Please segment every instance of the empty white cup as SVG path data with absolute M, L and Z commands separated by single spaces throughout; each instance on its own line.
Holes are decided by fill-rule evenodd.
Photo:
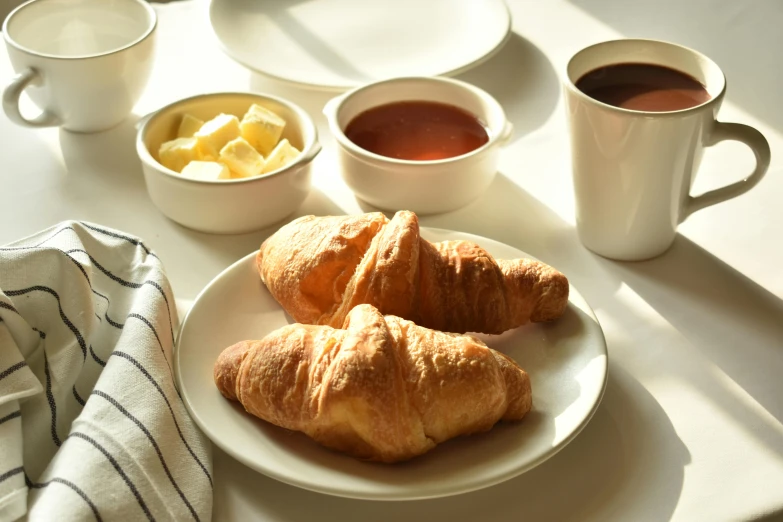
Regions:
M 154 10 L 143 0 L 33 0 L 20 6 L 10 13 L 3 25 L 3 34 L 10 59 L 17 75 L 3 92 L 3 108 L 9 119 L 20 125 L 32 127 L 61 126 L 66 129 L 79 132 L 93 132 L 108 129 L 118 124 L 129 114 L 141 95 L 149 77 L 153 58 L 154 35 L 157 19 Z M 29 120 L 19 110 L 19 98 L 24 90 L 43 112 L 38 116 Z

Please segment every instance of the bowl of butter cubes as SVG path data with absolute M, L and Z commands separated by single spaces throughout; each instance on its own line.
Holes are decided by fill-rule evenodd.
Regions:
M 209 233 L 234 234 L 258 230 L 282 220 L 293 213 L 309 194 L 311 183 L 311 163 L 321 149 L 316 128 L 310 116 L 297 105 L 277 97 L 252 93 L 213 93 L 200 95 L 178 101 L 162 108 L 146 119 L 138 131 L 136 145 L 142 164 L 146 186 L 151 199 L 164 215 L 185 227 Z

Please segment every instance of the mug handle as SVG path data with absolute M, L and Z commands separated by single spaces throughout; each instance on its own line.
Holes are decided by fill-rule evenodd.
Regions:
M 53 113 L 47 110 L 43 112 L 34 119 L 27 119 L 20 113 L 19 104 L 20 97 L 24 89 L 28 87 L 31 83 L 41 80 L 41 75 L 33 68 L 27 68 L 14 77 L 10 84 L 6 87 L 3 93 L 3 110 L 10 120 L 19 125 L 30 127 L 46 127 L 57 126 L 61 124 L 60 118 Z
M 765 137 L 755 128 L 742 124 L 721 122 L 715 121 L 716 125 L 706 146 L 711 146 L 726 140 L 735 140 L 746 144 L 754 153 L 756 160 L 756 166 L 754 170 L 748 177 L 726 186 L 710 191 L 698 196 L 689 196 L 687 200 L 683 220 L 693 213 L 704 208 L 727 200 L 740 195 L 750 190 L 763 178 L 767 171 L 771 160 L 770 147 Z
M 514 128 L 512 123 L 508 119 L 505 123 L 498 140 L 501 146 L 507 146 L 514 134 Z

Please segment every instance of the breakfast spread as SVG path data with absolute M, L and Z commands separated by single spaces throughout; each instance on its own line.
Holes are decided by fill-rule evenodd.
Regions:
M 351 120 L 345 130 L 345 135 L 357 145 L 371 152 L 392 158 L 421 161 L 439 160 L 462 155 L 477 149 L 489 141 L 488 131 L 482 122 L 474 115 L 456 106 L 438 102 L 413 100 L 396 102 L 377 106 L 362 112 Z
M 262 280 L 278 303 L 298 322 L 340 327 L 354 306 L 370 303 L 383 313 L 408 319 L 424 327 L 451 332 L 478 332 L 496 334 L 528 323 L 555 320 L 563 314 L 568 301 L 569 285 L 564 275 L 546 264 L 531 259 L 497 260 L 475 243 L 465 241 L 429 242 L 420 237 L 418 219 L 413 212 L 400 211 L 390 220 L 378 212 L 355 216 L 301 217 L 282 227 L 263 243 L 257 255 L 257 268 Z
M 272 111 L 257 104 L 252 104 L 241 120 L 233 114 L 220 114 L 205 122 L 188 113 L 184 114 L 180 122 L 176 138 L 161 144 L 158 155 L 161 164 L 185 177 L 205 181 L 212 181 L 255 177 L 273 172 L 292 162 L 301 153 L 286 139 L 280 139 L 287 122 Z
M 488 430 L 500 420 L 521 420 L 532 407 L 530 378 L 511 358 L 489 348 L 475 337 L 433 331 L 395 316 L 384 316 L 371 305 L 359 305 L 348 313 L 341 328 L 295 324 L 285 326 L 256 341 L 243 341 L 227 348 L 221 353 L 214 366 L 214 380 L 221 394 L 228 399 L 240 402 L 247 412 L 278 426 L 302 432 L 323 445 L 358 458 L 390 463 L 406 460 L 425 453 L 443 441 L 459 436 Z
M 531 468 L 567 444 L 591 418 L 606 386 L 606 343 L 596 317 L 565 275 L 507 245 L 453 231 L 425 231 L 424 236 L 450 239 L 434 243 L 423 238 L 417 215 L 449 212 L 478 199 L 489 186 L 504 192 L 504 180 L 495 183 L 501 148 L 511 142 L 514 125 L 527 118 L 511 96 L 503 96 L 512 118 L 492 95 L 465 81 L 442 78 L 437 69 L 412 69 L 422 76 L 378 73 L 348 53 L 322 52 L 313 63 L 339 58 L 341 71 L 362 73 L 350 78 L 319 78 L 315 66 L 266 46 L 254 46 L 250 54 L 292 64 L 296 75 L 270 74 L 273 79 L 352 89 L 333 98 L 322 109 L 336 145 L 334 160 L 342 178 L 361 204 L 395 212 L 391 219 L 381 212 L 336 216 L 302 216 L 277 229 L 252 253 L 228 268 L 199 295 L 178 333 L 169 289 L 155 283 L 168 313 L 168 325 L 149 313 L 139 325 L 163 358 L 143 364 L 117 348 L 129 370 L 143 374 L 167 406 L 182 444 L 172 438 L 181 455 L 170 453 L 165 437 L 152 436 L 157 421 L 135 416 L 100 389 L 91 390 L 142 430 L 183 503 L 196 514 L 168 467 L 191 454 L 212 487 L 212 476 L 183 436 L 174 406 L 177 394 L 207 435 L 227 453 L 268 474 L 301 487 L 360 498 L 356 485 L 367 482 L 366 497 L 437 496 L 488 486 Z M 771 161 L 767 141 L 753 128 L 714 120 L 726 83 L 720 68 L 700 54 L 669 43 L 634 39 L 591 45 L 569 61 L 563 86 L 570 133 L 578 236 L 589 251 L 618 260 L 643 260 L 662 254 L 675 239 L 676 224 L 693 212 L 745 192 L 763 177 Z M 197 231 L 232 234 L 255 232 L 294 214 L 311 190 L 311 164 L 321 149 L 312 115 L 277 95 L 235 92 L 201 94 L 169 104 L 141 122 L 136 144 L 150 198 L 170 219 Z M 136 35 L 120 46 L 93 43 L 89 55 L 69 56 L 64 47 L 53 54 L 13 43 L 16 36 L 32 42 L 48 31 L 24 31 L 6 23 L 9 51 L 17 75 L 7 89 L 4 110 L 12 121 L 30 127 L 60 126 L 69 131 L 90 132 L 111 128 L 128 115 L 149 73 L 151 34 L 157 25 L 155 12 L 140 0 Z M 749 179 L 694 197 L 688 192 L 703 148 L 726 138 L 743 142 L 753 150 L 758 164 Z M 377 467 L 323 452 L 301 437 L 272 427 L 258 430 L 256 418 L 283 429 L 300 432 L 324 447 L 363 461 L 398 463 L 424 455 L 447 440 L 493 430 L 487 438 L 475 436 L 410 465 Z M 83 382 L 69 391 L 63 409 L 49 399 L 53 444 L 60 447 L 68 412 L 89 390 Z M 84 57 L 143 57 L 114 83 Z M 20 114 L 17 100 L 28 86 L 44 87 L 40 115 L 31 121 Z M 480 63 L 512 33 L 510 19 L 497 25 L 507 30 L 492 47 L 448 67 L 453 73 Z M 274 35 L 243 8 L 244 24 L 211 22 L 239 33 Z M 102 450 L 150 519 L 159 506 L 145 501 L 108 451 Z M 6 478 L 45 486 L 58 478 L 26 476 L 41 465 L 13 467 Z M 438 19 L 435 36 L 454 26 L 457 39 L 488 33 Z M 142 286 L 108 265 L 104 273 L 125 288 Z M 432 61 L 431 47 L 414 41 L 415 55 Z M 458 473 L 487 473 L 480 482 L 454 480 Z M 136 239 L 91 227 L 125 246 Z M 443 478 L 443 485 L 424 492 L 419 484 Z M 537 410 L 519 425 L 532 409 L 532 383 L 536 379 Z M 44 370 L 49 397 L 49 364 L 44 353 Z M 211 368 L 216 389 L 204 385 Z M 18 411 L 0 419 L 1 423 L 21 416 Z M 348 477 L 341 489 L 329 481 Z M 177 348 L 170 352 L 160 339 L 173 342 Z M 310 55 L 313 45 L 294 45 Z M 81 493 L 98 520 L 98 509 Z M 224 9 L 215 1 L 210 17 Z M 90 347 L 93 361 L 107 365 Z M 544 104 L 542 117 L 558 104 Z M 492 335 L 485 343 L 471 333 Z M 529 324 L 560 321 L 537 329 Z M 18 28 L 33 23 L 17 17 Z M 426 477 L 411 487 L 409 477 Z M 511 12 L 500 0 L 498 13 Z M 398 41 L 400 31 L 385 31 Z

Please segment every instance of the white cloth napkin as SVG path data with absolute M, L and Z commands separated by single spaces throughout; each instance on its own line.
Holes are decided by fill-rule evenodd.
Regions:
M 14 520 L 27 514 L 28 520 L 126 520 L 210 520 L 212 506 L 211 447 L 187 414 L 174 383 L 171 360 L 177 319 L 174 299 L 159 259 L 139 239 L 95 225 L 70 221 L 0 249 L 0 521 Z

